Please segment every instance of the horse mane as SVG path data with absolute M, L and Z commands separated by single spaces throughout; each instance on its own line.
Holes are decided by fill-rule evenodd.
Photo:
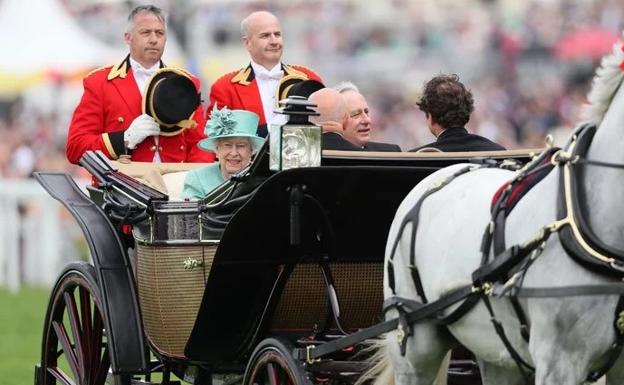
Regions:
M 624 48 L 621 41 L 613 45 L 613 52 L 602 58 L 601 63 L 592 81 L 592 86 L 588 96 L 588 100 L 589 104 L 584 105 L 581 114 L 582 119 L 587 122 L 594 124 L 599 125 L 604 117 L 615 94 L 624 76 L 624 68 L 621 67 L 624 62 Z

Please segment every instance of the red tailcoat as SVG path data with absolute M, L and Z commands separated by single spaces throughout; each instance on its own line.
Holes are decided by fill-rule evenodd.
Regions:
M 210 103 L 207 110 L 206 116 L 210 116 L 212 110 L 215 103 L 219 109 L 225 106 L 231 109 L 241 109 L 251 111 L 259 115 L 259 126 L 264 126 L 263 129 L 259 129 L 258 134 L 262 136 L 266 136 L 266 132 L 261 131 L 266 129 L 266 120 L 258 87 L 251 64 L 246 67 L 236 71 L 227 74 L 218 79 L 211 87 L 210 96 Z M 301 75 L 303 78 L 322 82 L 319 76 L 311 70 L 302 66 L 281 64 L 285 75 Z
M 84 93 L 73 115 L 68 134 L 66 152 L 68 160 L 75 164 L 86 150 L 102 150 L 110 159 L 116 159 L 123 154 L 130 154 L 133 161 L 152 162 L 157 147 L 153 137 L 148 137 L 133 150 L 126 150 L 123 141 L 123 134 L 135 118 L 142 114 L 142 98 L 131 69 L 128 57 L 118 65 L 100 68 L 87 75 L 83 81 Z M 159 136 L 158 147 L 161 162 L 212 162 L 215 158 L 214 154 L 200 150 L 196 145 L 198 141 L 204 138 L 205 119 L 201 104 L 193 116 L 197 126 L 173 136 Z M 200 89 L 200 80 L 192 76 L 197 89 Z

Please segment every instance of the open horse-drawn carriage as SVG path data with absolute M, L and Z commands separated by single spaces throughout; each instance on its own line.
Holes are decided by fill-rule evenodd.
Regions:
M 589 124 L 580 125 L 564 149 L 550 149 L 518 171 L 516 166 L 531 157 L 527 152 L 424 154 L 323 152 L 321 166 L 272 172 L 266 144 L 252 166 L 198 202 L 176 201 L 117 170 L 100 154 L 87 154 L 81 161 L 97 181 L 86 196 L 66 174 L 37 174 L 40 183 L 69 209 L 81 226 L 90 248 L 93 264 L 75 263 L 64 269 L 52 292 L 44 326 L 41 362 L 36 367 L 35 384 L 169 384 L 172 373 L 192 384 L 230 383 L 284 385 L 353 383 L 371 361 L 380 372 L 393 371 L 397 385 L 432 384 L 448 350 L 462 344 L 476 354 L 484 384 L 580 384 L 606 373 L 607 384 L 622 384 L 624 373 L 624 224 L 622 210 L 624 155 L 624 48 L 615 47 L 613 54 L 605 58 L 590 95 Z M 473 370 L 451 362 L 450 382 L 474 384 Z M 367 342 L 386 331 L 385 343 L 368 362 Z M 380 375 L 377 382 L 393 377 Z
M 91 253 L 92 263 L 77 262 L 65 267 L 52 291 L 44 325 L 41 362 L 36 366 L 35 385 L 66 384 L 83 385 L 173 383 L 171 373 L 192 384 L 230 383 L 296 385 L 318 383 L 353 383 L 365 367 L 366 340 L 311 358 L 310 349 L 350 336 L 354 332 L 382 321 L 384 250 L 389 229 L 399 203 L 418 182 L 436 170 L 458 162 L 511 159 L 522 162 L 530 158 L 527 151 L 440 154 L 324 152 L 321 166 L 270 172 L 268 148 L 264 146 L 252 166 L 219 187 L 201 202 L 171 201 L 167 195 L 118 170 L 99 153 L 87 153 L 80 162 L 95 178 L 87 196 L 66 174 L 40 173 L 35 177 L 52 196 L 62 202 L 75 217 L 83 231 Z M 451 366 L 451 381 L 472 378 L 474 367 L 455 362 Z

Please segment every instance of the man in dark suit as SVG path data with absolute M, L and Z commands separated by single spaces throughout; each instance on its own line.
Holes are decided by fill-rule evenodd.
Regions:
M 469 133 L 464 127 L 468 122 L 474 107 L 473 96 L 459 80 L 458 75 L 439 75 L 426 82 L 423 94 L 417 105 L 425 113 L 428 126 L 432 134 L 438 139 L 434 142 L 411 150 L 413 152 L 440 151 L 446 152 L 469 151 L 489 151 L 506 150 L 502 146 L 484 137 Z
M 334 87 L 342 96 L 345 102 L 348 114 L 346 123 L 344 128 L 343 137 L 357 148 L 369 151 L 400 152 L 401 148 L 395 144 L 376 142 L 370 141 L 371 127 L 371 120 L 369 108 L 365 98 L 354 84 L 349 82 L 343 82 Z
M 330 88 L 323 88 L 314 92 L 308 97 L 309 101 L 316 105 L 316 111 L 320 114 L 317 116 L 311 116 L 310 121 L 322 127 L 321 145 L 322 149 L 350 151 L 365 151 L 362 147 L 356 146 L 347 140 L 343 136 L 345 124 L 347 123 L 348 117 L 345 101 L 339 92 Z

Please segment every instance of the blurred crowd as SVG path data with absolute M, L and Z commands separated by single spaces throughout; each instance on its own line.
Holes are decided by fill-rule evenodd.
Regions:
M 255 9 L 268 9 L 280 17 L 285 40 L 285 62 L 309 66 L 322 76 L 327 86 L 349 79 L 360 87 L 372 110 L 373 140 L 396 143 L 406 150 L 431 141 L 424 117 L 415 105 L 422 83 L 438 73 L 457 73 L 474 94 L 476 109 L 467 128 L 510 148 L 542 147 L 547 132 L 563 138 L 579 121 L 578 114 L 601 56 L 608 51 L 624 26 L 624 9 L 618 0 L 467 0 L 459 2 L 451 0 L 371 0 L 364 2 L 353 0 L 222 1 L 194 0 L 178 1 L 153 1 L 169 13 L 170 37 L 185 59 L 185 66 L 202 78 L 205 96 L 211 83 L 227 71 L 248 63 L 239 40 L 240 19 Z M 45 111 L 29 104 L 29 99 L 23 96 L 0 97 L 0 178 L 21 178 L 29 176 L 33 170 L 62 170 L 76 175 L 82 171 L 66 162 L 64 151 L 66 130 L 81 89 L 80 81 L 61 79 L 59 87 L 77 89 L 69 103 Z M 138 2 L 62 0 L 64 5 L 86 31 L 112 45 L 123 45 L 122 34 L 127 13 Z

